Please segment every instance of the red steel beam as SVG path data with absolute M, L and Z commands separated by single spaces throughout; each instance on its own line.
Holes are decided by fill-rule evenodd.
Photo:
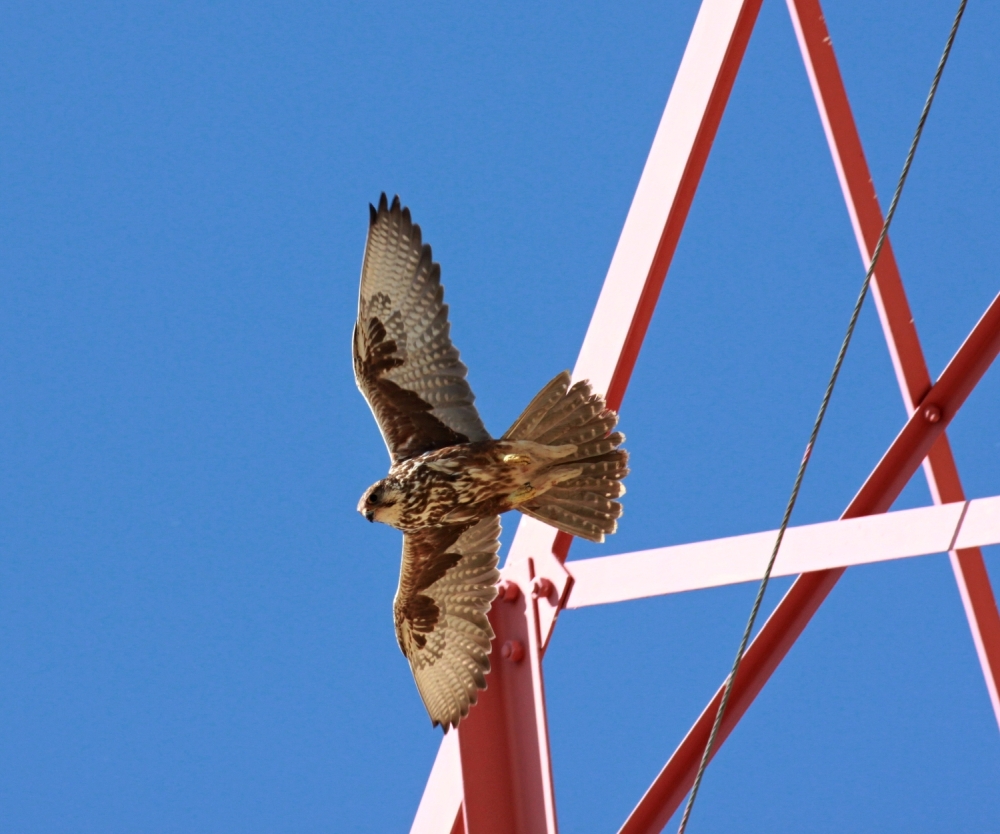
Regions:
M 818 0 L 786 0 L 863 260 L 866 269 L 883 225 L 882 214 L 821 9 Z M 872 291 L 907 413 L 912 413 L 932 384 L 893 251 L 887 239 L 872 284 Z M 952 550 L 950 558 L 997 721 L 1000 723 L 1000 616 L 980 548 Z M 932 498 L 936 504 L 957 502 L 966 499 L 947 437 L 943 434 L 923 464 Z
M 614 254 L 573 372 L 574 379 L 590 379 L 595 391 L 604 393 L 611 408 L 619 410 L 729 97 L 763 0 L 703 0 Z M 529 519 L 522 519 L 511 552 L 511 561 L 520 554 L 548 550 L 565 562 L 572 537 Z
M 841 517 L 848 518 L 886 512 L 1000 351 L 1000 295 L 996 297 L 919 407 L 915 411 Z M 719 729 L 713 752 L 717 752 L 845 570 L 845 567 L 803 574 L 796 580 L 749 647 L 736 677 L 726 712 Z M 650 834 L 661 831 L 692 785 L 725 687 L 724 682 L 623 826 L 619 834 Z
M 473 834 L 554 834 L 557 830 L 545 711 L 536 599 L 532 591 L 532 568 L 530 560 L 505 569 L 504 598 L 492 607 L 490 619 L 496 634 L 488 689 L 481 691 L 478 704 L 460 725 L 459 739 L 464 795 L 464 830 Z
M 763 0 L 705 0 L 702 5 L 647 162 L 597 306 L 573 376 L 580 378 L 585 371 L 614 409 L 619 409 L 712 146 Z M 625 282 L 615 280 L 618 270 L 632 273 Z M 635 211 L 637 223 L 629 224 Z
M 935 384 L 914 412 L 876 469 L 881 478 L 870 477 L 848 508 L 861 508 L 847 517 L 887 511 L 933 446 L 1000 351 L 1000 295 L 997 295 Z

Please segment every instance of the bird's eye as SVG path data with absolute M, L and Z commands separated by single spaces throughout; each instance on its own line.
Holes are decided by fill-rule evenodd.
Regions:
M 374 505 L 378 503 L 378 498 L 376 494 L 372 492 L 367 498 L 367 504 Z

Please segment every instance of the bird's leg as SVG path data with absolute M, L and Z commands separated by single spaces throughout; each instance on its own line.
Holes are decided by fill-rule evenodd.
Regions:
M 528 502 L 537 496 L 544 493 L 557 484 L 578 477 L 581 473 L 581 467 L 567 467 L 547 472 L 538 476 L 533 483 L 527 483 L 522 485 L 509 494 L 508 499 L 512 507 Z

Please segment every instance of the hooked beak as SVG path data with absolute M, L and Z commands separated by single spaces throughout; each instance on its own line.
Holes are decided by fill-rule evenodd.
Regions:
M 365 518 L 370 522 L 374 522 L 374 511 L 370 510 L 364 513 Z

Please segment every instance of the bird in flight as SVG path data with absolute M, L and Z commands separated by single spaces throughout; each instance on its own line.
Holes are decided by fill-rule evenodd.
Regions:
M 361 276 L 358 316 L 352 339 L 355 378 L 374 415 L 392 460 L 388 475 L 365 491 L 357 509 L 367 520 L 386 523 L 404 532 L 400 579 L 394 602 L 395 631 L 433 725 L 456 728 L 486 684 L 493 631 L 486 616 L 497 593 L 500 514 L 514 508 L 572 535 L 599 542 L 616 530 L 628 467 L 623 434 L 614 431 L 618 417 L 584 380 L 571 385 L 568 371 L 548 382 L 501 439 L 494 440 L 481 422 L 458 350 L 453 345 L 438 264 L 398 196 L 389 204 L 383 192 L 378 207 L 370 206 L 370 223 Z

